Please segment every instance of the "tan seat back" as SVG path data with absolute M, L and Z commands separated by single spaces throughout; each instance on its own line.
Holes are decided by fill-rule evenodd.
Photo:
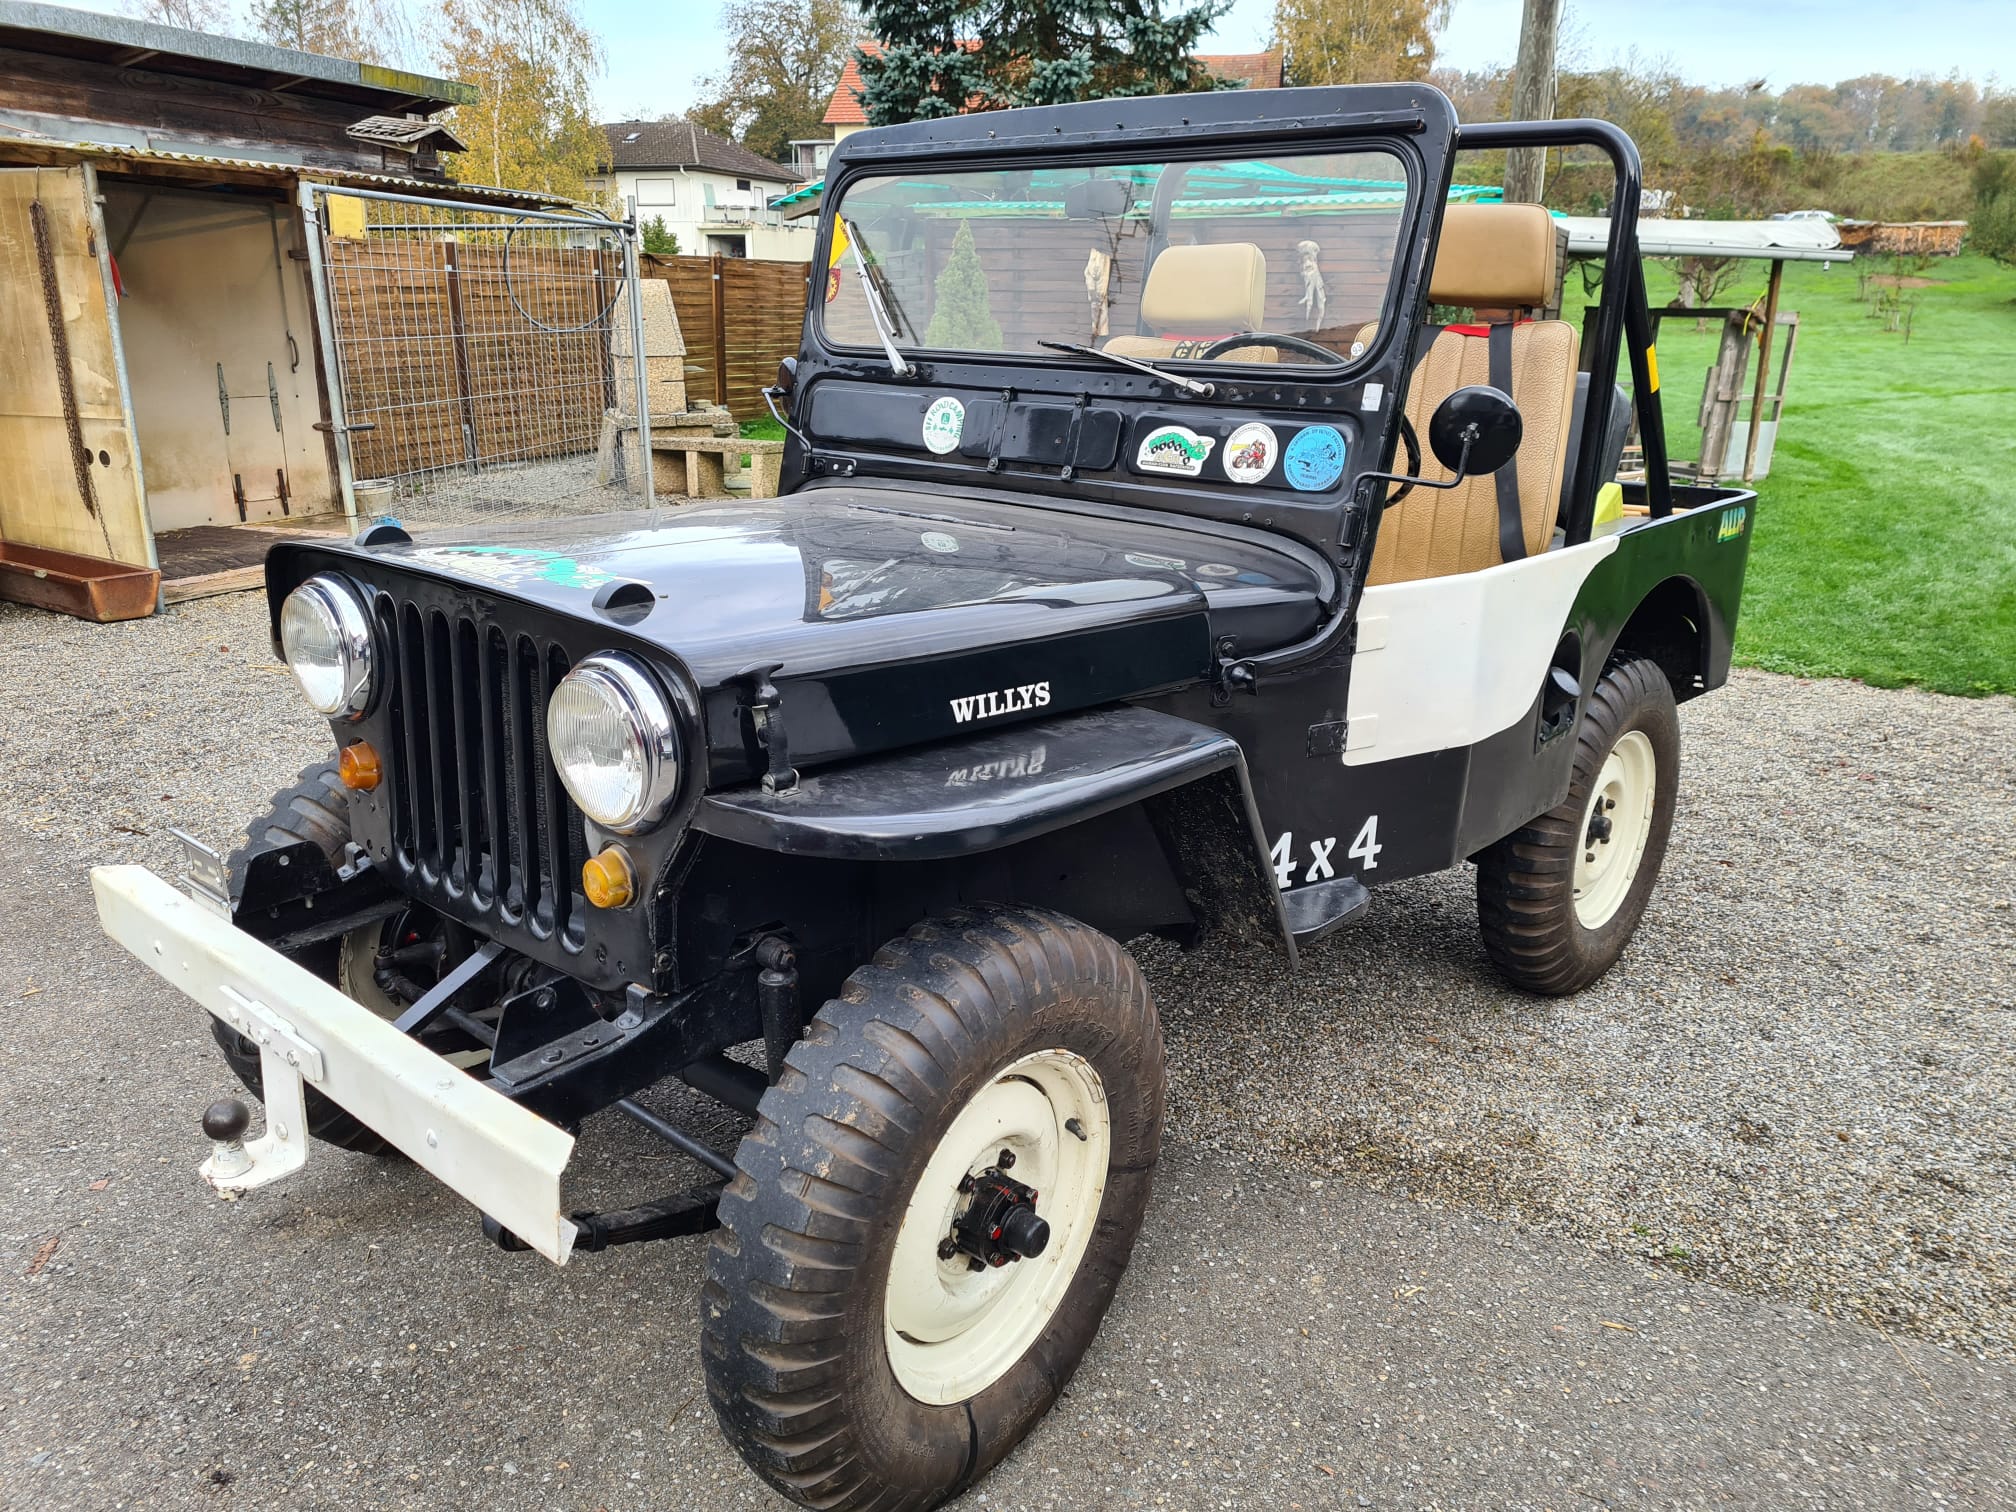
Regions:
M 1431 279 L 1430 299 L 1435 303 L 1498 310 L 1539 308 L 1553 296 L 1557 240 L 1552 219 L 1540 205 L 1449 205 Z M 1513 462 L 1524 545 L 1529 556 L 1548 549 L 1558 507 L 1579 356 L 1579 337 L 1573 325 L 1554 320 L 1523 321 L 1511 329 L 1511 396 L 1523 419 L 1523 440 Z M 1382 517 L 1367 582 L 1378 585 L 1473 571 L 1501 564 L 1498 485 L 1494 476 L 1479 476 L 1452 490 L 1415 489 Z M 1421 476 L 1439 482 L 1453 476 L 1427 449 L 1428 420 L 1443 399 L 1460 387 L 1490 383 L 1489 337 L 1442 330 L 1418 357 L 1405 410 L 1422 445 Z M 1368 326 L 1359 339 L 1369 341 L 1374 330 Z
M 1256 244 L 1240 243 L 1166 246 L 1151 265 L 1142 291 L 1141 319 L 1156 335 L 1113 336 L 1103 346 L 1108 352 L 1138 358 L 1194 358 L 1226 335 L 1265 329 L 1266 256 Z M 1253 363 L 1277 360 L 1273 347 L 1249 347 L 1223 352 L 1217 360 Z

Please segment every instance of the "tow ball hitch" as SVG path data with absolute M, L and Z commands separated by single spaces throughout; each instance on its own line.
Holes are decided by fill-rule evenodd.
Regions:
M 939 1245 L 939 1258 L 948 1260 L 963 1252 L 971 1269 L 976 1271 L 1042 1255 L 1050 1240 L 1050 1226 L 1036 1211 L 1038 1192 L 1006 1175 L 1001 1166 L 1013 1164 L 1012 1154 L 1004 1150 L 1000 1165 L 961 1179 L 960 1190 L 971 1198 L 954 1222 L 952 1233 Z

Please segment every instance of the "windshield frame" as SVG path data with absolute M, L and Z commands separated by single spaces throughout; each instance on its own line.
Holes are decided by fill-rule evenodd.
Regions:
M 1157 356 L 1152 365 L 1185 378 L 1217 383 L 1266 381 L 1270 389 L 1303 384 L 1331 386 L 1353 383 L 1381 360 L 1397 325 L 1394 315 L 1424 234 L 1419 224 L 1429 170 L 1412 136 L 1387 123 L 1349 127 L 1324 121 L 1318 129 L 1271 122 L 1267 128 L 1165 140 L 1141 133 L 1078 141 L 1058 149 L 1034 150 L 1024 146 L 967 143 L 935 150 L 845 159 L 829 168 L 812 268 L 829 268 L 834 230 L 848 213 L 846 197 L 861 181 L 924 172 L 973 172 L 1118 167 L 1160 162 L 1150 221 L 1151 245 L 1159 254 L 1177 187 L 1167 177 L 1168 168 L 1226 161 L 1233 156 L 1274 160 L 1339 152 L 1384 152 L 1392 158 L 1406 186 L 1373 341 L 1355 357 L 1341 354 L 1330 364 L 1274 364 Z M 897 347 L 906 359 L 1063 373 L 1106 365 L 1095 355 L 937 347 L 900 340 Z M 839 340 L 828 332 L 819 277 L 815 272 L 805 333 L 836 358 L 883 360 L 877 346 Z

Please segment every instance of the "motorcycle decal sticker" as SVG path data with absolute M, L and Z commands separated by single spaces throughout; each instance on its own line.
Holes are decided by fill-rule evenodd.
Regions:
M 1144 438 L 1137 452 L 1135 466 L 1140 471 L 1190 477 L 1199 476 L 1208 457 L 1216 444 L 1215 438 L 1202 436 L 1182 425 L 1165 425 L 1152 428 Z
M 934 400 L 925 412 L 922 427 L 922 440 L 927 449 L 936 455 L 946 455 L 955 450 L 960 443 L 965 413 L 963 403 L 955 397 L 945 396 Z
M 1050 682 L 1046 681 L 963 697 L 951 698 L 949 703 L 955 722 L 959 724 L 998 717 L 1008 714 L 1047 706 L 1051 700 Z
M 1221 563 L 1201 563 L 1196 569 L 1197 574 L 1217 578 L 1228 578 L 1237 576 L 1238 569 L 1230 565 Z
M 1261 481 L 1272 471 L 1279 452 L 1276 434 L 1269 426 L 1258 422 L 1241 425 L 1233 431 L 1227 440 L 1222 463 L 1227 475 L 1236 483 L 1253 485 Z
M 1744 533 L 1747 525 L 1747 509 L 1742 505 L 1722 511 L 1717 531 L 1716 540 L 1718 545 L 1741 537 Z
M 1341 433 L 1332 426 L 1311 426 L 1300 431 L 1289 441 L 1283 457 L 1283 473 L 1290 485 L 1299 491 L 1320 491 L 1334 486 L 1342 475 L 1346 456 L 1346 443 Z
M 1180 572 L 1186 569 L 1187 563 L 1182 559 L 1145 552 L 1126 552 L 1123 559 L 1132 565 L 1146 569 L 1172 571 Z
M 940 554 L 956 554 L 960 548 L 957 538 L 947 533 L 936 530 L 924 532 L 920 538 L 921 542 L 927 549 Z

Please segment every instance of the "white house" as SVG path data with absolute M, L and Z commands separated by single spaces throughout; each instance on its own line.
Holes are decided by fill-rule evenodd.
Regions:
M 592 187 L 615 195 L 620 206 L 634 197 L 640 220 L 647 223 L 658 217 L 677 238 L 681 253 L 803 261 L 811 256 L 816 223 L 792 222 L 766 207 L 768 200 L 796 186 L 804 175 L 792 168 L 772 162 L 727 139 L 676 117 L 661 120 L 605 123 L 608 145 L 600 181 Z

